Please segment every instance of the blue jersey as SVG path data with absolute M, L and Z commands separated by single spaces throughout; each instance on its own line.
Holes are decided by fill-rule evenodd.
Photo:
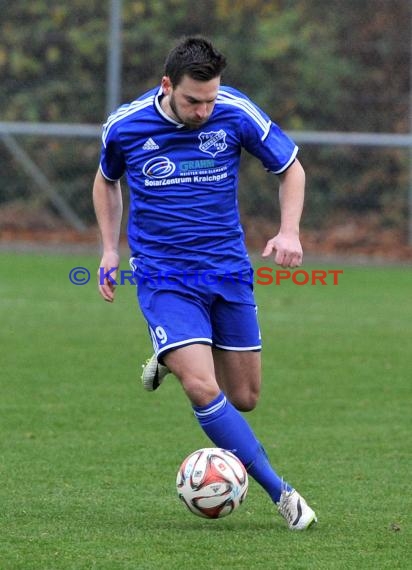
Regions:
M 128 242 L 136 265 L 145 272 L 213 270 L 218 273 L 249 271 L 250 265 L 240 222 L 237 195 L 239 161 L 242 147 L 259 159 L 268 171 L 279 174 L 285 171 L 295 159 L 298 149 L 294 142 L 261 110 L 243 94 L 232 88 L 221 85 L 212 114 L 206 123 L 196 129 L 189 129 L 168 116 L 160 106 L 161 89 L 156 88 L 129 104 L 122 106 L 108 118 L 103 130 L 100 168 L 104 178 L 116 182 L 126 172 L 130 195 L 130 204 L 128 226 Z

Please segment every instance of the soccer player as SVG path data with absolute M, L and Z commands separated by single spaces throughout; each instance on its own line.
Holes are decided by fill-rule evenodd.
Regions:
M 261 385 L 261 343 L 253 291 L 252 272 L 239 219 L 237 189 L 240 156 L 242 147 L 260 160 L 266 170 L 278 176 L 281 213 L 280 231 L 266 245 L 262 256 L 273 256 L 276 264 L 292 268 L 302 264 L 302 250 L 299 238 L 299 224 L 303 206 L 305 175 L 297 156 L 298 147 L 264 112 L 242 93 L 221 83 L 221 76 L 226 64 L 225 58 L 206 38 L 190 37 L 181 41 L 168 55 L 160 85 L 110 115 L 103 129 L 101 159 L 93 187 L 94 206 L 102 237 L 103 255 L 100 265 L 107 277 L 98 286 L 105 301 L 113 302 L 115 293 L 115 269 L 119 266 L 119 237 L 122 213 L 121 177 L 126 173 L 130 194 L 128 238 L 139 304 L 148 325 L 155 352 L 142 373 L 146 389 L 155 390 L 169 371 L 177 377 L 192 406 L 197 421 L 214 445 L 234 452 L 245 466 L 248 472 L 266 491 L 292 530 L 304 530 L 316 521 L 316 515 L 299 493 L 279 476 L 271 465 L 262 445 L 241 413 L 256 407 Z

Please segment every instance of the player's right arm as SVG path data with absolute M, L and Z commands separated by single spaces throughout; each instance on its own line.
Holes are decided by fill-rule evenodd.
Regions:
M 99 167 L 94 181 L 93 190 L 93 203 L 101 235 L 103 251 L 102 257 L 98 271 L 98 288 L 100 293 L 105 300 L 109 302 L 114 302 L 115 286 L 111 279 L 116 280 L 116 271 L 110 271 L 114 268 L 118 269 L 120 260 L 119 253 L 119 241 L 123 207 L 121 189 L 119 181 L 110 181 L 103 176 Z M 104 274 L 109 276 L 104 278 Z

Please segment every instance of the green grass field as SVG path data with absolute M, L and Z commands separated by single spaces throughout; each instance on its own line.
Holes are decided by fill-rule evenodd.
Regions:
M 299 489 L 318 513 L 319 525 L 307 533 L 291 533 L 261 488 L 251 481 L 247 501 L 231 517 L 213 522 L 192 516 L 177 499 L 174 476 L 181 461 L 191 450 L 210 445 L 196 423 L 176 380 L 171 376 L 156 394 L 145 393 L 138 382 L 141 362 L 152 352 L 145 325 L 138 311 L 133 286 L 118 287 L 115 305 L 102 302 L 93 283 L 76 287 L 67 279 L 70 268 L 83 265 L 95 273 L 99 257 L 14 254 L 0 254 L 1 279 L 0 284 L 0 570 L 117 569 L 161 570 L 282 569 L 387 569 L 411 567 L 411 474 L 412 269 L 343 267 L 338 286 L 296 286 L 291 283 L 256 287 L 264 345 L 264 383 L 261 402 L 249 418 L 278 471 Z

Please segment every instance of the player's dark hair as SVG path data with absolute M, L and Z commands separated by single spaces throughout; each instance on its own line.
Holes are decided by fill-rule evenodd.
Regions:
M 192 79 L 200 81 L 208 81 L 221 75 L 226 65 L 226 60 L 225 56 L 215 49 L 211 42 L 201 37 L 189 37 L 182 40 L 176 47 L 172 49 L 168 55 L 165 63 L 164 74 L 169 77 L 173 86 L 177 86 L 185 74 Z

